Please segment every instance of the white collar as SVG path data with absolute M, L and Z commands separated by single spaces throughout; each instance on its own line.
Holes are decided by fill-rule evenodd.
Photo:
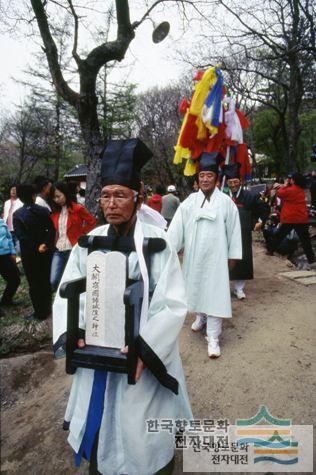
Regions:
M 220 191 L 216 185 L 210 197 L 210 200 L 205 199 L 205 194 L 199 189 L 200 190 L 196 193 L 197 197 L 197 204 L 201 207 L 204 201 L 209 205 L 211 205 L 218 195 L 218 194 Z
M 240 186 L 238 192 L 237 192 L 235 197 L 234 198 L 238 198 L 242 189 L 242 186 Z M 229 190 L 229 194 L 232 199 L 233 197 L 233 194 L 230 189 Z

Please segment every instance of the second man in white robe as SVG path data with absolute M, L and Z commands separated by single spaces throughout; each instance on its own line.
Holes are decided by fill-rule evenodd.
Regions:
M 218 175 L 217 153 L 202 153 L 200 160 L 199 183 L 200 190 L 196 193 L 191 194 L 179 207 L 169 227 L 168 236 L 178 252 L 184 248 L 183 268 L 189 312 L 197 313 L 196 319 L 191 328 L 195 331 L 200 331 L 207 324 L 208 354 L 210 358 L 216 358 L 220 356 L 219 338 L 222 327 L 222 318 L 232 318 L 229 278 L 229 268 L 234 267 L 235 261 L 242 258 L 242 250 L 240 221 L 237 207 L 229 198 L 216 187 Z

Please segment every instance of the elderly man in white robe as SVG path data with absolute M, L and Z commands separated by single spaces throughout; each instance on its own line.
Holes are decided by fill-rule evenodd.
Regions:
M 136 250 L 128 255 L 129 278 L 135 280 L 142 278 L 144 283 L 144 295 L 138 345 L 146 351 L 140 351 L 136 371 L 136 385 L 129 385 L 125 374 L 80 368 L 76 370 L 65 417 L 70 433 L 68 440 L 76 454 L 77 465 L 82 456 L 90 460 L 90 474 L 116 475 L 120 474 L 137 475 L 168 474 L 172 472 L 174 456 L 174 435 L 165 430 L 148 432 L 147 420 L 169 419 L 173 421 L 193 418 L 188 400 L 178 345 L 178 337 L 187 312 L 184 284 L 177 254 L 171 246 L 164 230 L 152 224 L 152 215 L 146 223 L 146 212 L 142 211 L 143 185 L 140 180 L 140 169 L 152 154 L 138 139 L 125 140 L 110 140 L 103 155 L 101 175 L 102 183 L 100 206 L 108 224 L 97 228 L 89 234 L 104 236 L 133 236 Z M 56 296 L 53 312 L 54 348 L 57 353 L 62 351 L 66 337 L 67 301 Z M 86 275 L 87 250 L 76 245 L 71 252 L 61 283 L 81 277 Z M 152 256 L 149 276 L 142 252 L 142 242 L 145 237 L 158 237 L 166 240 L 166 249 Z M 85 326 L 84 308 L 85 304 L 85 294 L 80 301 L 80 328 L 84 330 Z M 85 347 L 85 340 L 79 339 L 78 347 Z M 125 347 L 122 352 L 129 351 Z
M 235 261 L 242 258 L 242 247 L 240 221 L 237 207 L 229 198 L 216 187 L 218 175 L 218 160 L 217 153 L 202 153 L 199 164 L 199 191 L 190 195 L 179 207 L 169 227 L 168 236 L 178 252 L 184 248 L 183 267 L 189 311 L 196 313 L 196 319 L 193 323 L 191 329 L 195 332 L 202 330 L 207 325 L 208 354 L 211 359 L 218 358 L 221 354 L 219 343 L 223 319 L 232 317 L 230 290 L 229 281 L 229 270 L 235 265 Z

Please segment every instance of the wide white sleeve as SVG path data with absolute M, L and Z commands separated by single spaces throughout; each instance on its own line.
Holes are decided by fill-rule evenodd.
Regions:
M 238 209 L 234 202 L 231 200 L 227 202 L 226 228 L 227 239 L 228 245 L 228 259 L 242 259 L 242 247 L 241 230 L 239 214 Z
M 67 299 L 61 298 L 59 294 L 60 287 L 63 283 L 86 276 L 86 268 L 87 250 L 75 245 L 71 252 L 56 294 L 55 300 L 53 306 L 53 343 L 56 343 L 59 337 L 67 332 Z M 85 302 L 85 293 L 82 293 L 80 299 L 79 327 L 83 329 L 85 328 L 84 312 Z
M 167 226 L 167 222 L 161 214 L 157 211 L 151 208 L 145 204 L 142 204 L 142 205 L 138 212 L 137 213 L 137 218 L 142 222 L 156 226 L 164 230 L 165 230 Z
M 157 282 L 149 308 L 148 320 L 142 329 L 140 335 L 158 356 L 166 366 L 171 362 L 172 354 L 187 313 L 187 308 L 184 283 L 180 266 L 177 254 L 168 242 L 168 248 L 160 255 L 155 256 L 152 263 L 151 277 Z
M 177 210 L 172 220 L 168 229 L 167 234 L 171 244 L 176 250 L 178 253 L 184 246 L 184 227 L 183 210 L 181 204 L 177 209 Z

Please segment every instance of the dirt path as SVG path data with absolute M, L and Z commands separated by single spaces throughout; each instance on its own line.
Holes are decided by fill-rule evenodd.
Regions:
M 233 423 L 236 418 L 249 418 L 256 413 L 260 405 L 266 404 L 273 416 L 281 418 L 291 418 L 294 424 L 313 424 L 316 419 L 315 347 L 316 305 L 316 285 L 307 287 L 278 276 L 277 272 L 288 271 L 284 260 L 265 256 L 263 248 L 257 245 L 255 249 L 255 261 L 256 279 L 247 284 L 247 301 L 233 301 L 234 318 L 224 322 L 222 341 L 222 357 L 217 360 L 208 360 L 204 335 L 191 333 L 190 328 L 193 317 L 189 315 L 181 335 L 182 356 L 193 413 L 198 418 L 227 418 Z M 64 360 L 52 361 L 50 352 L 42 352 L 35 354 L 16 357 L 2 361 L 2 406 L 1 423 L 2 453 L 2 474 L 80 474 L 87 473 L 87 465 L 83 463 L 79 471 L 74 469 L 72 463 L 72 453 L 66 442 L 67 433 L 63 432 L 61 426 L 71 380 L 64 373 Z M 182 468 L 178 459 L 175 474 L 182 474 Z

